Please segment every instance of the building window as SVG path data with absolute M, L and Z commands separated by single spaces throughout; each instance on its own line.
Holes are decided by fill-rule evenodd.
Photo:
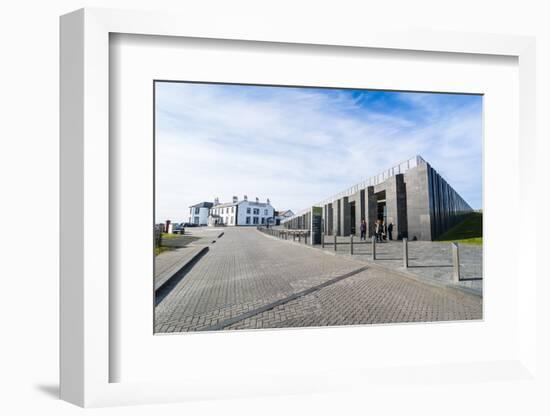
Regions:
M 232 215 L 230 219 L 230 224 L 233 224 L 234 218 Z
M 250 217 L 246 217 L 246 224 L 250 224 Z
M 195 214 L 198 215 L 199 215 L 200 211 L 200 208 L 196 207 L 198 208 L 195 208 Z
M 263 216 L 261 219 L 261 224 L 265 224 L 265 219 Z
M 259 221 L 258 217 L 254 217 L 253 220 L 253 224 L 257 225 L 259 222 Z
M 194 217 L 194 224 L 198 225 L 199 223 L 199 217 Z
M 248 206 L 246 213 L 249 214 L 251 213 L 251 210 Z
M 236 207 L 232 206 L 231 209 L 231 213 L 234 213 L 234 208 Z
M 254 208 L 253 213 L 255 215 L 259 215 L 259 208 Z
M 264 211 L 264 215 L 268 215 L 268 211 L 266 208 Z

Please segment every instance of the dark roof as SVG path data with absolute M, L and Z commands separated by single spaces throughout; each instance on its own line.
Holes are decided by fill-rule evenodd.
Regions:
M 209 202 L 201 202 L 201 203 L 194 205 L 190 206 L 190 208 L 211 208 L 213 205 L 213 203 Z

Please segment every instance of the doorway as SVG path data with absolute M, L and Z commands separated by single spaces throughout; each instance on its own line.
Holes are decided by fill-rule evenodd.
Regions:
M 386 194 L 385 190 L 377 193 L 376 192 L 377 202 L 377 220 L 383 221 L 385 225 L 386 223 L 387 212 L 386 201 Z

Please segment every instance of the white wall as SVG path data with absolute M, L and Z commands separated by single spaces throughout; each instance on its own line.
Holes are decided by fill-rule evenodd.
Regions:
M 262 225 L 261 219 L 264 218 L 264 222 L 268 218 L 273 218 L 274 210 L 271 205 L 263 206 L 257 206 L 254 202 L 248 201 L 242 201 L 239 203 L 238 214 L 238 225 L 246 226 L 248 225 L 253 226 Z M 253 220 L 254 216 L 258 218 L 258 224 L 253 224 Z M 258 215 L 254 215 L 254 209 L 258 209 L 260 210 Z M 246 224 L 246 218 L 250 216 L 250 224 Z M 246 213 L 248 208 L 250 208 L 250 214 Z
M 235 204 L 231 206 L 217 207 L 212 207 L 209 212 L 219 216 L 220 216 L 222 221 L 224 225 L 229 226 L 235 226 L 236 222 L 237 208 Z
M 208 218 L 210 209 L 205 207 L 200 207 L 198 213 L 197 212 L 195 207 L 190 207 L 189 210 L 190 214 L 189 212 L 188 222 L 193 224 L 204 225 L 208 225 Z
M 549 120 L 545 115 L 550 114 L 550 28 L 546 1 L 465 0 L 458 2 L 430 0 L 356 1 L 352 0 L 303 2 L 284 0 L 262 2 L 237 0 L 200 2 L 175 0 L 91 0 L 11 1 L 2 2 L 0 19 L 2 99 L 0 103 L 2 118 L 2 150 L 0 154 L 0 172 L 3 202 L 0 206 L 4 226 L 0 249 L 4 296 L 1 305 L 3 343 L 0 358 L 2 398 L 0 412 L 7 415 L 38 414 L 81 415 L 81 409 L 56 400 L 58 377 L 58 217 L 58 155 L 59 61 L 58 16 L 83 6 L 123 8 L 177 10 L 203 18 L 207 26 L 214 15 L 235 22 L 236 31 L 243 33 L 247 24 L 262 27 L 264 20 L 277 22 L 281 27 L 302 27 L 305 33 L 311 24 L 326 28 L 328 39 L 332 31 L 359 30 L 366 26 L 378 26 L 384 30 L 418 28 L 459 31 L 537 35 L 538 135 L 550 138 Z M 332 394 L 226 400 L 157 406 L 125 407 L 92 410 L 93 415 L 179 415 L 183 414 L 204 415 L 274 415 L 303 413 L 325 415 L 359 413 L 409 415 L 464 415 L 468 414 L 537 415 L 550 414 L 546 397 L 550 386 L 528 380 L 523 383 L 489 382 L 471 387 L 463 380 L 448 384 L 438 384 L 436 374 L 431 388 L 416 386 L 373 386 L 372 390 L 337 391 Z M 540 369 L 548 375 L 548 353 L 550 349 L 550 302 L 541 301 L 550 291 L 550 279 L 542 279 L 538 288 Z M 540 139 L 538 170 L 532 177 L 542 185 L 550 183 L 544 160 L 550 156 L 550 141 Z M 541 237 L 550 235 L 549 222 L 538 220 L 540 252 L 550 252 L 548 245 Z M 548 205 L 548 198 L 542 191 L 535 207 Z M 30 223 L 41 225 L 38 233 L 31 232 L 23 226 Z M 335 342 L 335 351 L 345 351 L 345 347 Z M 315 84 L 315 73 L 310 81 Z

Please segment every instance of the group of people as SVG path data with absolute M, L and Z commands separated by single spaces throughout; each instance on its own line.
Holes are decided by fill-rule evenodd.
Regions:
M 392 236 L 393 229 L 393 225 L 391 222 L 386 225 L 384 221 L 379 218 L 374 224 L 373 233 L 375 237 L 377 242 L 381 242 L 387 240 L 393 240 L 393 234 Z M 367 224 L 365 220 L 366 219 L 362 219 L 360 227 L 360 240 L 366 240 Z

